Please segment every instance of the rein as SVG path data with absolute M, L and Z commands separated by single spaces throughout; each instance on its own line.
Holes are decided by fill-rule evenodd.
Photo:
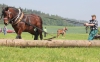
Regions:
M 14 17 L 15 19 L 16 20 L 12 19 L 14 20 L 14 24 L 12 25 L 15 25 L 19 23 L 22 19 L 24 15 L 23 12 L 22 13 L 20 9 L 18 9 L 19 11 L 18 15 Z
M 47 39 L 43 39 L 46 40 L 52 41 L 50 40 L 56 38 L 57 37 L 53 35 L 44 31 L 44 30 L 39 28 L 35 26 L 30 23 L 30 25 L 28 22 L 22 21 L 29 25 L 36 28 L 37 29 L 50 35 L 51 36 L 53 37 Z
M 23 19 L 24 15 L 24 13 L 20 10 L 22 9 L 16 9 L 19 11 L 17 15 L 16 15 L 12 18 L 10 17 L 12 16 L 10 16 L 12 12 L 11 13 L 8 9 L 8 12 L 9 18 L 5 18 L 3 19 L 8 19 L 9 21 L 9 23 L 13 24 L 11 25 L 16 25 L 17 24 Z M 30 25 L 28 22 L 24 21 L 22 22 L 26 23 L 31 26 L 43 32 L 45 32 L 43 29 L 41 29 L 30 23 Z M 52 38 L 44 39 L 46 40 L 50 40 L 54 38 L 55 38 L 57 37 L 53 35 L 46 32 L 46 33 L 52 36 Z M 30 22 L 30 19 L 29 20 Z
M 22 9 L 18 9 L 19 12 L 18 15 L 17 15 L 11 19 L 10 18 L 9 23 L 12 23 L 10 24 L 15 25 L 19 23 L 22 19 L 24 15 L 22 11 L 20 10 Z M 11 13 L 11 12 L 8 10 L 9 14 L 9 18 Z M 6 19 L 8 18 L 3 18 Z

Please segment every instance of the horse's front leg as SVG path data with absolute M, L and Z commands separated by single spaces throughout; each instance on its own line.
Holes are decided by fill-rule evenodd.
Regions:
M 37 29 L 33 32 L 35 33 L 34 36 L 34 40 L 38 40 L 38 34 L 39 36 L 38 29 Z
M 17 34 L 16 39 L 22 39 L 21 35 Z
M 57 32 L 57 39 L 59 35 Z
M 21 35 L 22 31 L 20 28 L 17 33 L 16 39 L 22 39 Z
M 64 37 L 65 37 L 65 32 L 61 35 Z

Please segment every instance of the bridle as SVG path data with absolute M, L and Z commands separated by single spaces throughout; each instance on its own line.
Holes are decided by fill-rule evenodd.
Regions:
M 9 24 L 10 22 L 13 26 L 14 25 L 21 21 L 24 15 L 22 11 L 20 10 L 22 9 L 18 9 L 18 14 L 16 16 L 11 19 L 8 19 L 12 17 L 10 16 L 12 12 L 11 13 L 8 9 L 7 13 L 8 11 L 8 18 L 4 18 L 4 20 L 7 19 L 9 20 Z

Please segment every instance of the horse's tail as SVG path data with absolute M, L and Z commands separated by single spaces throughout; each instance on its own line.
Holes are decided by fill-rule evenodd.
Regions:
M 41 26 L 42 31 L 43 29 L 43 25 L 42 27 L 43 22 L 41 17 L 39 15 Z

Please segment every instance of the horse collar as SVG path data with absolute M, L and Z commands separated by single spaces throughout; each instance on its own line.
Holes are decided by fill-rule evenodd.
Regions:
M 19 23 L 23 18 L 24 14 L 22 12 L 21 15 L 17 21 L 16 20 L 15 25 Z
M 18 8 L 19 12 L 16 19 L 15 18 L 15 22 L 16 22 L 18 18 L 19 18 L 21 14 L 21 10 L 19 9 Z
M 19 11 L 18 15 L 13 18 L 14 20 L 15 18 L 14 22 L 15 23 L 11 25 L 15 25 L 19 23 L 22 19 L 24 15 L 23 12 L 22 13 L 20 9 L 18 9 Z M 12 21 L 12 20 L 11 19 L 11 21 Z

